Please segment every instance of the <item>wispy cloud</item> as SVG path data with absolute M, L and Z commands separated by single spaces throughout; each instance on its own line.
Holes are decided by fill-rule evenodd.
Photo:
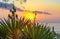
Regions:
M 50 13 L 41 11 L 36 11 L 24 10 L 19 8 L 15 6 L 16 10 L 22 12 L 32 12 L 38 14 L 45 14 L 50 15 Z M 4 8 L 9 10 L 13 8 L 13 4 L 4 3 L 0 2 L 0 8 Z
M 11 9 L 13 8 L 13 4 L 4 3 L 0 2 L 0 8 Z M 18 11 L 20 9 L 15 6 L 15 7 Z
M 33 12 L 39 14 L 43 14 L 52 15 L 50 13 L 41 11 L 35 11 Z

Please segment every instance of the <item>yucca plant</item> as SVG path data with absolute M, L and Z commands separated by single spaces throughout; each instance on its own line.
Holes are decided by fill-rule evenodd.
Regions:
M 55 36 L 54 28 L 53 26 L 53 31 L 50 31 L 50 28 L 43 25 L 41 25 L 37 23 L 38 24 L 34 23 L 30 23 L 32 22 L 29 20 L 24 20 L 24 18 L 19 20 L 18 17 L 19 16 L 15 14 L 16 10 L 14 6 L 13 5 L 13 9 L 9 11 L 13 14 L 11 16 L 9 13 L 8 18 L 9 19 L 2 19 L 4 20 L 0 19 L 0 39 L 53 39 Z
M 24 25 L 25 27 L 26 23 L 25 21 L 24 23 L 24 18 L 20 19 L 19 21 L 18 17 L 19 16 L 15 14 L 16 10 L 14 6 L 13 4 L 13 9 L 9 11 L 13 14 L 11 15 L 9 14 L 7 19 L 2 19 L 4 20 L 0 19 L 0 39 L 10 39 L 8 38 L 13 39 L 17 39 L 21 38 L 21 31 Z M 22 3 L 27 1 L 25 0 L 21 1 L 23 0 L 19 1 Z M 10 0 L 3 0 L 5 3 L 9 1 Z M 14 1 L 15 0 L 13 0 L 13 1 Z
M 50 30 L 50 28 L 43 25 L 35 24 L 33 25 L 29 24 L 25 27 L 24 27 L 23 31 L 24 39 L 54 39 L 55 35 L 55 33 Z M 31 26 L 32 26 L 32 27 L 31 28 Z
M 13 9 L 9 11 L 12 13 L 12 15 L 9 14 L 7 19 L 0 19 L 0 39 L 53 39 L 55 37 L 55 34 L 54 31 L 50 31 L 50 28 L 43 25 L 40 25 L 35 23 L 33 24 L 33 23 L 32 24 L 30 20 L 24 20 L 24 18 L 21 19 L 18 19 L 18 15 L 15 14 L 16 10 L 13 4 Z M 24 1 L 24 0 L 23 0 Z M 26 0 L 25 1 L 26 1 Z
M 15 12 L 17 11 L 13 8 L 15 7 L 12 8 L 15 10 L 11 11 L 12 13 L 12 15 L 8 15 L 8 19 L 3 19 L 5 20 L 0 19 L 1 20 L 0 23 L 0 38 L 3 39 L 53 39 L 55 36 L 54 29 L 53 27 L 53 31 L 50 31 L 50 28 L 43 25 L 35 24 L 37 23 L 32 24 L 30 20 L 26 21 L 25 22 L 24 18 L 19 20 L 18 17 L 14 12 Z
M 9 14 L 8 17 L 8 19 L 0 19 L 0 38 L 3 39 L 8 39 L 6 38 L 10 39 L 8 38 L 13 39 L 17 39 L 21 38 L 22 31 L 21 33 L 23 26 L 25 26 L 26 22 L 24 22 L 24 18 L 19 20 L 18 17 L 19 16 L 15 14 L 16 10 L 13 5 L 13 10 L 10 10 L 11 13 L 12 11 L 12 15 Z

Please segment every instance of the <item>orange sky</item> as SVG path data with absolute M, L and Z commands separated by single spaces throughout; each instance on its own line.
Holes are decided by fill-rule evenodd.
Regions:
M 42 22 L 60 22 L 60 0 L 27 0 L 27 2 L 26 3 L 20 4 L 18 1 L 15 1 L 15 6 L 16 6 L 20 8 L 21 7 L 22 9 L 25 9 L 25 10 L 38 10 L 38 11 L 46 11 L 52 14 L 51 15 L 43 15 L 43 14 L 38 14 L 37 20 Z M 9 10 L 5 10 L 5 9 L 0 9 L 0 18 L 5 17 L 8 15 L 8 13 L 10 13 Z M 22 14 L 25 14 L 21 12 L 17 12 L 17 13 L 19 16 L 24 16 Z M 24 6 L 22 7 L 22 6 Z M 24 7 L 24 8 L 23 8 Z

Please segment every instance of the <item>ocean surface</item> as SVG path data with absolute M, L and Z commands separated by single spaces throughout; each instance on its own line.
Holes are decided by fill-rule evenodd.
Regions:
M 60 23 L 41 23 L 39 24 L 43 24 L 50 27 L 52 30 L 53 25 L 54 27 L 54 31 L 58 34 L 60 34 Z M 60 39 L 60 37 L 56 36 L 58 37 L 53 38 L 56 39 Z
M 54 25 L 54 30 L 55 32 L 60 34 L 60 23 L 43 23 L 41 24 L 46 24 L 48 26 L 52 28 Z
M 54 30 L 55 32 L 60 34 L 60 23 L 48 23 L 47 25 L 52 28 L 54 25 Z

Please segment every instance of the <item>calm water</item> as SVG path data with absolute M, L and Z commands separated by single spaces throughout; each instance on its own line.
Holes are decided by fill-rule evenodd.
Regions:
M 55 32 L 60 33 L 60 23 L 49 23 L 46 25 L 50 25 L 48 26 L 53 27 L 54 25 L 54 28 Z
M 41 24 L 45 24 L 50 27 L 52 28 L 54 25 L 54 29 L 56 33 L 60 34 L 60 23 L 47 23 L 49 24 L 43 23 Z M 56 37 L 55 39 L 60 39 L 60 37 Z
M 56 33 L 60 33 L 60 23 L 47 23 L 49 24 L 43 23 L 41 24 L 45 24 L 50 27 L 52 28 L 54 25 L 54 29 Z

